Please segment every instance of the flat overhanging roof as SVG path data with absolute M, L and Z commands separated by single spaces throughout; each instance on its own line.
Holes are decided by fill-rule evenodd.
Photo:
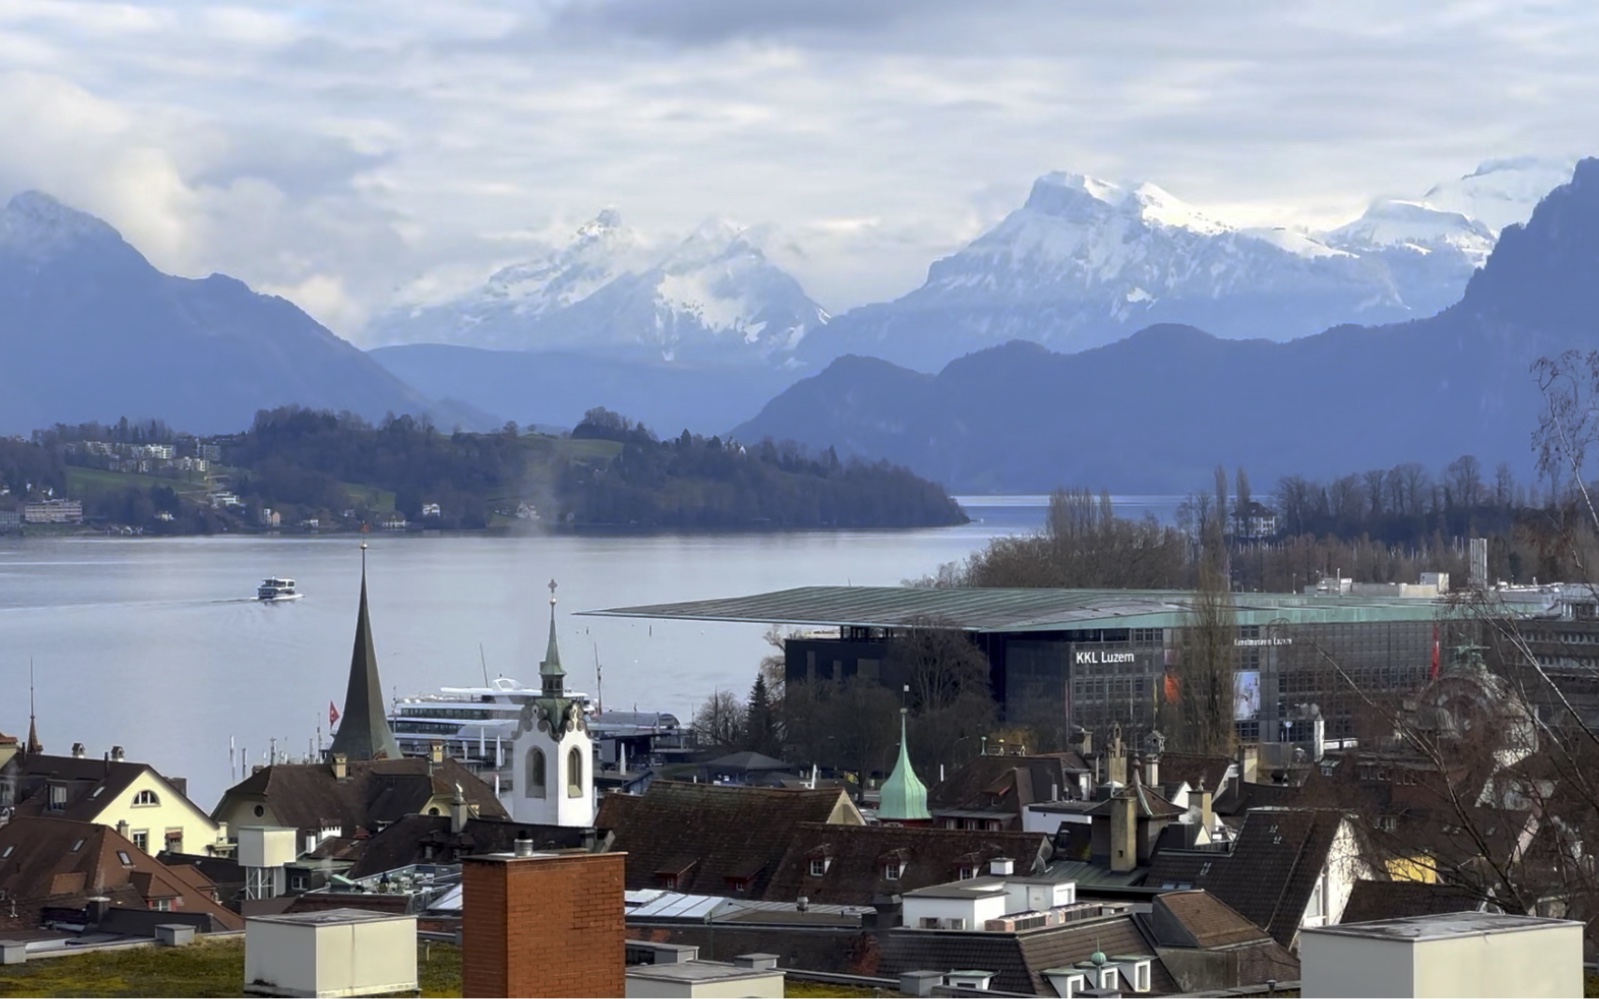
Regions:
M 902 628 L 932 622 L 970 632 L 1040 632 L 1113 628 L 1173 628 L 1190 623 L 1193 591 L 1052 589 L 1036 588 L 962 588 L 809 586 L 747 596 L 617 608 L 580 612 L 592 616 L 774 624 L 796 626 Z M 1460 613 L 1444 599 L 1237 593 L 1232 595 L 1238 625 L 1255 626 L 1394 621 L 1433 621 Z

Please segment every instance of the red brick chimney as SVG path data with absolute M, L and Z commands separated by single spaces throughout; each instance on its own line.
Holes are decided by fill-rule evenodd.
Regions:
M 625 990 L 624 853 L 534 853 L 526 840 L 515 853 L 472 856 L 463 860 L 462 964 L 464 997 L 623 996 Z

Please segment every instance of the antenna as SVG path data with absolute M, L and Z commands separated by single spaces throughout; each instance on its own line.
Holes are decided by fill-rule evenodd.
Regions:
M 483 644 L 479 642 L 480 659 L 486 688 L 490 685 L 486 663 L 486 656 L 484 652 Z
M 591 639 L 595 663 L 596 679 L 596 714 L 603 713 L 603 691 L 602 666 L 597 654 L 597 643 Z

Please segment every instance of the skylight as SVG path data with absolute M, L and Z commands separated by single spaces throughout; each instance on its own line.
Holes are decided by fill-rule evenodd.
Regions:
M 130 856 L 125 850 L 118 850 L 117 855 L 121 863 L 126 866 L 133 866 Z
M 85 840 L 80 838 L 73 845 L 70 852 L 76 853 L 81 849 L 84 844 Z
M 14 849 L 14 844 L 8 844 L 3 851 L 0 851 L 0 860 L 10 856 Z

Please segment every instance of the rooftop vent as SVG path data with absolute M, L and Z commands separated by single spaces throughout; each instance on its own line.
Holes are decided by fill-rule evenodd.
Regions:
M 530 857 L 534 855 L 534 843 L 532 839 L 525 835 L 519 835 L 514 842 L 514 855 L 518 857 Z
M 84 758 L 86 755 L 86 748 L 84 744 L 80 743 L 73 743 L 71 749 L 71 756 L 74 758 Z

